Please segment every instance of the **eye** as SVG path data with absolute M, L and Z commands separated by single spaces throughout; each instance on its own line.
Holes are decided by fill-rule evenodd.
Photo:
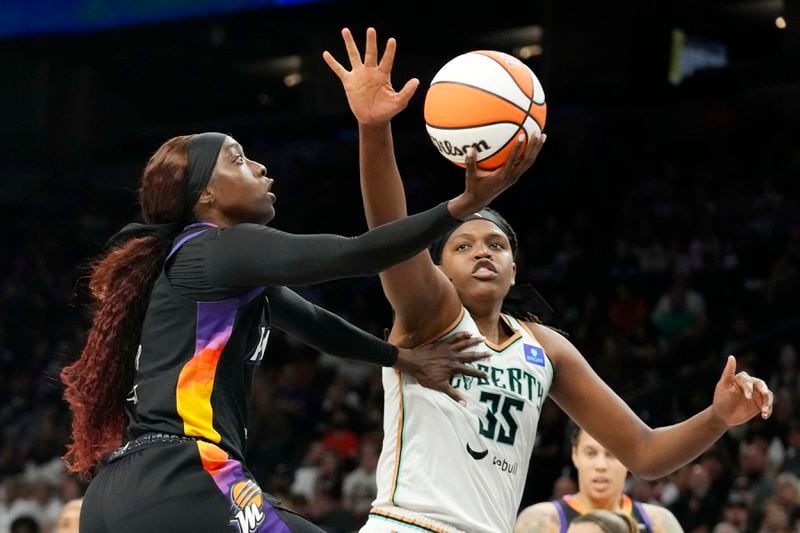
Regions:
M 243 164 L 244 162 L 244 156 L 241 154 L 237 154 L 235 161 L 240 164 Z
M 457 251 L 464 251 L 468 249 L 469 249 L 469 244 L 465 243 L 461 243 L 457 245 L 455 249 Z
M 494 242 L 489 244 L 490 247 L 496 249 L 505 249 L 505 245 L 501 242 Z

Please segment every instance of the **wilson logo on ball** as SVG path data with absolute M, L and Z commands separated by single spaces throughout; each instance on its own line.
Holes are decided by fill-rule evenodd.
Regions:
M 469 148 L 474 146 L 480 158 L 480 153 L 490 149 L 490 147 L 485 140 L 481 140 L 476 143 L 469 145 L 465 145 L 461 147 L 453 146 L 448 140 L 442 141 L 431 136 L 431 140 L 442 155 L 448 156 L 465 157 Z

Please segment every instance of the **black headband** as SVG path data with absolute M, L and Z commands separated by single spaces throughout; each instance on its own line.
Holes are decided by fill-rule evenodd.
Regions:
M 532 317 L 547 321 L 554 312 L 545 299 L 529 284 L 519 284 L 511 287 L 503 302 L 502 310 L 516 318 L 526 320 Z M 511 246 L 512 256 L 516 257 L 518 242 L 516 235 L 510 225 L 493 211 L 484 209 L 463 219 L 461 224 L 473 220 L 486 220 L 496 225 L 507 237 Z M 430 247 L 430 252 L 434 263 L 440 264 L 444 247 L 448 239 L 457 228 L 457 227 L 436 240 Z
M 461 224 L 473 220 L 486 220 L 496 225 L 508 237 L 511 247 L 512 255 L 516 257 L 518 245 L 517 238 L 515 233 L 509 224 L 502 219 L 495 213 L 487 209 L 484 209 L 463 219 Z M 447 241 L 452 234 L 458 227 L 443 235 L 432 244 L 429 249 L 433 260 L 435 264 L 440 264 L 443 250 Z
M 216 164 L 223 142 L 227 136 L 221 133 L 213 132 L 192 135 L 188 153 L 188 165 L 186 187 L 187 209 L 191 212 L 198 200 L 200 195 L 208 184 Z
M 185 220 L 178 222 L 151 224 L 129 223 L 106 242 L 106 248 L 114 247 L 131 238 L 146 236 L 153 236 L 164 239 L 173 239 L 192 218 L 192 211 L 200 195 L 207 185 L 213 173 L 223 143 L 227 135 L 220 133 L 208 132 L 193 135 L 190 141 L 188 153 L 188 164 L 186 182 L 186 203 L 187 209 Z

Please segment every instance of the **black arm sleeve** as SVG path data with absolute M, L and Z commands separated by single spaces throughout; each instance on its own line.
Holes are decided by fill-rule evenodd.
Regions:
M 279 329 L 288 333 L 316 349 L 336 356 L 389 367 L 395 364 L 398 352 L 397 348 L 358 328 L 336 315 L 308 301 L 286 287 L 269 287 L 267 291 L 272 324 Z
M 326 234 L 298 235 L 286 233 L 267 226 L 240 224 L 220 232 L 216 238 L 207 240 L 205 258 L 208 281 L 215 286 L 240 288 L 276 285 L 308 285 L 342 278 L 373 275 L 420 252 L 442 234 L 456 226 L 460 222 L 450 215 L 445 201 L 438 206 L 423 212 L 379 226 L 357 237 L 348 237 Z

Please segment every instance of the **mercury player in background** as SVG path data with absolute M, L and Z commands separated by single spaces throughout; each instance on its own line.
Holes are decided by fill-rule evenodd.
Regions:
M 577 472 L 579 491 L 574 494 L 549 502 L 541 502 L 527 508 L 519 515 L 513 533 L 566 533 L 570 523 L 576 518 L 595 510 L 605 510 L 626 514 L 636 521 L 640 532 L 653 533 L 682 533 L 683 530 L 674 515 L 667 508 L 635 501 L 623 493 L 624 484 L 628 474 L 627 468 L 610 452 L 584 431 L 576 427 L 571 435 L 572 449 L 572 460 Z
M 713 404 L 689 419 L 669 427 L 651 429 L 601 380 L 574 345 L 559 332 L 537 322 L 535 290 L 515 288 L 517 239 L 509 224 L 493 210 L 478 211 L 426 251 L 380 274 L 383 290 L 395 313 L 389 341 L 411 348 L 464 330 L 484 337 L 492 358 L 477 366 L 487 373 L 487 379 L 457 378 L 452 382 L 465 398 L 463 404 L 420 386 L 411 375 L 384 369 L 384 440 L 377 473 L 378 495 L 362 533 L 414 532 L 418 531 L 488 533 L 512 531 L 524 488 L 542 402 L 548 394 L 570 417 L 598 439 L 635 474 L 648 479 L 664 476 L 697 457 L 731 426 L 745 422 L 757 414 L 768 418 L 772 409 L 772 394 L 764 382 L 736 369 L 736 359 L 730 355 L 714 392 Z M 341 30 L 351 69 L 347 70 L 327 50 L 322 56 L 341 81 L 359 126 L 361 188 L 368 224 L 372 227 L 407 217 L 404 189 L 394 155 L 390 119 L 404 108 L 420 81 L 409 80 L 398 94 L 392 88 L 390 77 L 397 44 L 390 38 L 380 61 L 375 30 L 368 28 L 363 58 L 348 28 Z M 544 134 L 529 141 L 524 166 L 543 148 Z M 475 149 L 466 158 L 468 173 L 476 171 Z

